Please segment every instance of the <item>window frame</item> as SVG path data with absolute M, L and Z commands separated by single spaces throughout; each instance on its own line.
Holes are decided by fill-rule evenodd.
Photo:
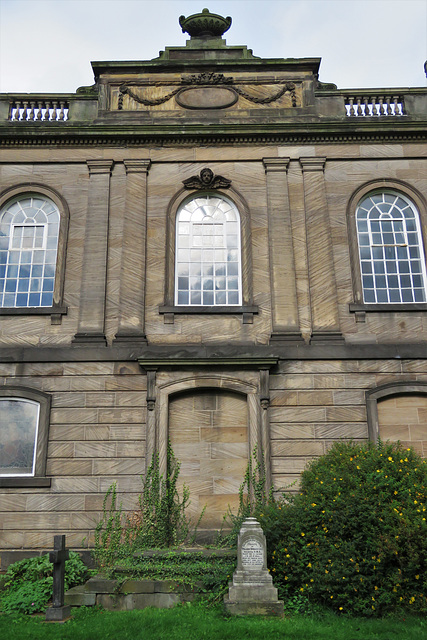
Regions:
M 179 307 L 188 306 L 194 307 L 213 306 L 238 307 L 242 306 L 242 263 L 240 215 L 233 201 L 223 195 L 215 194 L 207 194 L 199 195 L 191 196 L 183 201 L 177 211 L 175 224 L 176 228 L 175 243 L 177 249 L 175 259 L 174 305 Z M 183 304 L 178 301 L 179 295 L 179 288 L 178 290 L 179 279 L 178 268 L 179 264 L 177 254 L 180 249 L 186 249 L 178 244 L 180 235 L 179 230 L 180 223 L 185 225 L 185 221 L 179 219 L 181 213 L 186 210 L 187 205 L 197 199 L 205 199 L 209 202 L 209 198 L 214 198 L 219 199 L 231 206 L 236 218 L 235 222 L 238 228 L 237 233 L 236 248 L 238 255 L 237 265 L 238 271 L 236 275 L 238 280 L 237 293 L 238 301 L 233 303 L 216 303 L 213 301 L 211 305 L 206 305 L 195 303 L 189 303 Z M 227 244 L 230 235 L 227 231 L 226 225 L 228 221 L 225 220 L 220 223 L 222 226 L 222 237 Z M 188 234 L 190 238 L 194 235 L 194 228 L 197 223 L 190 220 Z M 200 226 L 219 224 L 213 221 L 210 223 L 200 222 Z M 195 264 L 199 264 L 194 261 L 189 260 L 188 263 L 190 267 Z M 189 283 L 188 289 L 184 289 L 181 291 L 191 293 L 191 288 Z M 200 251 L 202 254 L 205 248 L 201 244 Z M 212 290 L 212 296 L 215 297 L 215 287 Z M 209 265 L 216 266 L 214 259 Z M 228 277 L 230 276 L 225 275 L 225 279 L 228 285 Z M 195 250 L 195 245 L 188 247 Z M 229 291 L 227 284 L 225 292 Z M 203 289 L 201 289 L 201 298 L 203 294 Z M 203 264 L 202 258 L 199 265 Z M 202 230 L 202 238 L 205 237 Z M 212 274 L 212 280 L 216 276 Z M 214 244 L 212 247 L 215 250 Z
M 34 471 L 34 475 L 20 476 L 16 475 L 4 476 L 0 476 L 0 488 L 11 487 L 51 487 L 51 478 L 46 477 L 47 449 L 48 447 L 51 398 L 49 394 L 29 388 L 13 385 L 0 387 L 0 400 L 10 398 L 33 401 L 39 405 L 39 412 L 36 445 Z
M 412 312 L 427 311 L 427 302 L 381 302 L 365 303 L 364 299 L 359 252 L 358 234 L 356 222 L 356 212 L 359 205 L 369 195 L 380 192 L 389 192 L 401 195 L 410 202 L 418 213 L 420 245 L 426 257 L 426 247 L 424 239 L 427 238 L 427 229 L 426 225 L 427 213 L 427 204 L 423 197 L 405 183 L 395 180 L 384 179 L 370 181 L 357 190 L 350 199 L 347 209 L 347 221 L 348 225 L 350 258 L 353 286 L 353 301 L 349 303 L 349 313 L 380 312 L 397 312 L 401 311 Z M 427 295 L 427 282 L 425 282 L 426 291 Z
M 29 197 L 35 197 L 50 200 L 59 212 L 59 229 L 54 280 L 53 301 L 51 306 L 5 307 L 0 307 L 0 315 L 51 315 L 52 323 L 60 323 L 62 315 L 67 314 L 67 307 L 63 305 L 64 283 L 66 251 L 69 221 L 69 213 L 68 206 L 60 195 L 55 191 L 49 187 L 35 183 L 28 183 L 12 187 L 0 194 L 0 211 L 2 212 L 6 206 L 15 201 Z
M 229 187 L 226 194 L 220 190 L 195 190 L 190 192 L 186 189 L 181 189 L 172 199 L 168 207 L 166 239 L 166 270 L 164 304 L 159 306 L 159 314 L 164 315 L 166 323 L 174 323 L 174 314 L 187 314 L 191 315 L 198 314 L 241 314 L 243 323 L 252 323 L 254 314 L 258 314 L 258 306 L 253 304 L 251 238 L 249 207 L 244 199 L 234 188 Z M 233 204 L 240 218 L 240 253 L 241 275 L 241 305 L 214 305 L 210 306 L 198 305 L 175 305 L 176 225 L 178 213 L 185 204 L 193 199 L 206 196 L 224 198 Z

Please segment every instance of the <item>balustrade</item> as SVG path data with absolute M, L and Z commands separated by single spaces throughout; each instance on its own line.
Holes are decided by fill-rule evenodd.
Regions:
M 344 97 L 347 116 L 356 117 L 391 116 L 400 116 L 405 115 L 403 97 L 399 95 L 379 95 L 375 96 L 370 94 L 362 95 L 353 94 L 353 95 Z
M 69 103 L 67 100 L 55 99 L 48 100 L 43 98 L 39 99 L 24 98 L 15 100 L 11 103 L 9 115 L 9 121 L 14 122 L 64 122 L 68 120 L 69 114 Z

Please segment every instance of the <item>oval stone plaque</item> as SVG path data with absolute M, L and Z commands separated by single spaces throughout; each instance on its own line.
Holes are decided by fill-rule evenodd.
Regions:
M 221 109 L 229 107 L 235 104 L 238 98 L 238 94 L 230 87 L 192 87 L 182 89 L 176 96 L 177 103 L 184 108 L 189 109 Z

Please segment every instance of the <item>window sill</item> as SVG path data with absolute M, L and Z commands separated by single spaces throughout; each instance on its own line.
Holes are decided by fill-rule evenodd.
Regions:
M 42 477 L 0 477 L 0 488 L 15 488 L 38 487 L 50 487 L 52 478 Z
M 366 313 L 377 312 L 375 313 L 384 312 L 389 313 L 402 312 L 406 313 L 411 312 L 423 312 L 427 311 L 427 303 L 380 303 L 376 304 L 356 303 L 349 303 L 349 312 L 355 314 L 355 319 L 357 323 L 362 323 L 366 322 Z
M 0 307 L 0 315 L 45 315 L 58 314 L 63 315 L 67 314 L 68 309 L 64 306 L 59 307 Z
M 17 316 L 40 315 L 51 315 L 51 324 L 58 325 L 62 323 L 62 315 L 67 315 L 68 309 L 66 306 L 54 306 L 50 307 L 0 307 L 0 316 Z
M 185 315 L 193 315 L 197 314 L 202 315 L 211 315 L 209 314 L 222 315 L 226 314 L 233 315 L 242 315 L 242 322 L 245 324 L 253 324 L 253 314 L 257 314 L 259 310 L 258 306 L 251 305 L 241 306 L 197 306 L 165 305 L 163 306 L 159 306 L 159 314 L 164 315 L 164 320 L 165 324 L 174 324 L 174 314 Z
M 408 312 L 412 312 L 427 311 L 427 303 L 374 303 L 370 304 L 364 303 L 349 303 L 349 310 L 351 313 L 363 311 L 366 312 L 397 312 L 401 311 Z

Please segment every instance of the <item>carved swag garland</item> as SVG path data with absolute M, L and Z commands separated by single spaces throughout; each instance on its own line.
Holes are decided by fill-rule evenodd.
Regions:
M 125 83 L 119 87 L 118 109 L 123 110 L 123 101 L 124 95 L 127 95 L 133 100 L 145 106 L 156 106 L 165 103 L 177 94 L 183 89 L 182 85 L 210 86 L 223 84 L 228 85 L 240 96 L 256 104 L 269 104 L 276 101 L 282 97 L 286 92 L 290 92 L 293 107 L 297 107 L 297 101 L 295 89 L 295 83 L 282 80 L 273 81 L 274 83 L 282 85 L 278 92 L 268 97 L 262 98 L 253 96 L 234 84 L 232 77 L 226 77 L 222 74 L 218 74 L 211 72 L 188 76 L 183 76 L 181 80 L 181 85 L 166 95 L 162 97 L 152 100 L 143 98 L 139 96 L 131 89 L 129 84 Z

